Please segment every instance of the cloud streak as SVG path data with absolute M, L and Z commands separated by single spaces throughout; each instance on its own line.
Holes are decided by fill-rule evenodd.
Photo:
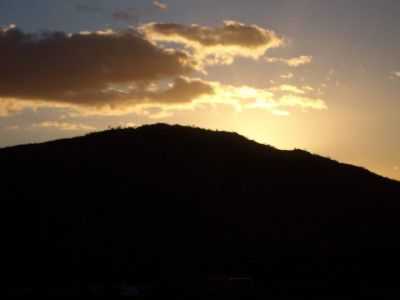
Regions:
M 159 1 L 153 1 L 153 5 L 159 9 L 163 11 L 167 10 L 168 9 L 168 5 Z
M 79 123 L 62 122 L 58 121 L 44 121 L 46 122 L 37 123 L 33 124 L 32 127 L 37 128 L 58 129 L 58 130 L 67 131 L 92 131 L 97 129 L 95 127 Z
M 166 110 L 183 109 L 193 109 L 198 106 L 207 105 L 226 105 L 230 106 L 237 111 L 242 111 L 252 109 L 259 109 L 268 111 L 275 115 L 286 116 L 290 115 L 290 109 L 315 110 L 325 110 L 328 108 L 323 99 L 308 96 L 304 91 L 294 86 L 290 86 L 290 90 L 288 93 L 286 88 L 280 89 L 278 94 L 272 89 L 267 89 L 257 88 L 245 85 L 239 86 L 229 85 L 211 81 L 202 81 L 213 89 L 212 93 L 202 95 L 193 101 L 189 106 L 179 107 L 170 107 Z
M 284 74 L 280 76 L 280 78 L 285 79 L 291 79 L 295 76 L 294 75 L 293 73 L 287 73 L 289 74 Z
M 273 87 L 269 90 L 276 92 L 286 92 L 296 94 L 305 94 L 305 92 L 304 90 L 293 85 L 284 84 L 279 86 Z
M 288 66 L 293 67 L 297 67 L 312 63 L 313 57 L 311 56 L 298 56 L 300 57 L 288 58 L 290 59 L 278 58 L 266 58 L 266 61 L 270 63 L 282 63 Z

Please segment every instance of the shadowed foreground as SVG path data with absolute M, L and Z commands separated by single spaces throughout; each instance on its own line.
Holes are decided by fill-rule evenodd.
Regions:
M 44 295 L 88 295 L 121 294 L 145 297 L 163 297 L 191 299 L 228 298 L 256 299 L 307 298 L 316 296 L 320 299 L 343 299 L 355 295 L 380 297 L 398 292 L 400 209 L 400 183 L 373 174 L 364 169 L 340 163 L 299 150 L 283 151 L 248 140 L 234 133 L 216 132 L 193 128 L 160 124 L 132 129 L 117 129 L 72 139 L 0 149 L 2 218 L 5 222 L 2 244 L 4 249 L 2 266 L 9 294 Z

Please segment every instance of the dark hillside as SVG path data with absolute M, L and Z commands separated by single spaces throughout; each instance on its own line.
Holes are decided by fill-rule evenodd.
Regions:
M 315 295 L 321 297 L 327 296 L 374 295 L 392 294 L 398 286 L 400 240 L 397 235 L 400 230 L 400 183 L 381 177 L 361 168 L 341 163 L 300 150 L 283 151 L 251 141 L 238 134 L 159 124 L 132 129 L 116 129 L 71 139 L 0 149 L 2 218 L 5 222 L 3 265 L 9 293 L 45 294 L 114 294 L 123 292 L 126 285 L 132 294 L 207 299 L 213 296 L 272 299 L 288 296 Z

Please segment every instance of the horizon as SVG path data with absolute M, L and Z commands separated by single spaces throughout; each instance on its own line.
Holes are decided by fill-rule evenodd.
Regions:
M 301 149 L 350 164 L 360 166 L 385 177 L 400 180 L 400 140 L 397 135 L 400 128 L 400 40 L 396 28 L 400 28 L 400 2 L 391 0 L 374 1 L 366 0 L 328 2 L 315 0 L 279 1 L 190 1 L 169 0 L 63 1 L 38 0 L 30 2 L 15 0 L 11 2 L 0 2 L 0 88 L 0 148 L 76 136 L 117 126 L 134 127 L 156 123 L 176 124 L 238 133 L 246 138 L 284 150 Z
M 46 140 L 22 144 L 0 147 L 0 150 L 10 148 L 21 146 L 27 146 L 45 143 L 48 143 L 62 141 L 67 141 L 72 139 L 85 137 L 87 136 L 101 134 L 115 131 L 128 130 L 134 130 L 143 128 L 148 127 L 167 126 L 171 128 L 178 126 L 179 127 L 183 127 L 207 132 L 224 133 L 233 135 L 237 134 L 241 137 L 250 142 L 255 143 L 269 147 L 277 151 L 303 151 L 310 154 L 315 157 L 321 157 L 330 160 L 334 161 L 341 164 L 352 166 L 363 169 L 367 171 L 387 179 L 396 181 L 400 183 L 400 180 L 393 178 L 387 177 L 382 174 L 376 173 L 363 166 L 359 166 L 348 163 L 347 162 L 339 161 L 332 157 L 324 156 L 318 153 L 311 152 L 306 149 L 292 148 L 294 149 L 281 149 L 269 144 L 259 142 L 241 134 L 233 131 L 205 128 L 194 125 L 170 124 L 161 122 L 162 123 L 143 124 L 139 126 L 124 126 L 109 127 L 101 130 L 88 132 L 82 135 L 64 137 L 56 139 L 50 140 Z

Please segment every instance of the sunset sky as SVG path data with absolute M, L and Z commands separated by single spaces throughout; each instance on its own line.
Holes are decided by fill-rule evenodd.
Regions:
M 175 123 L 237 132 L 251 139 L 283 149 L 300 148 L 345 162 L 362 166 L 387 177 L 400 179 L 400 0 L 196 0 L 92 0 L 0 0 L 0 147 L 73 136 L 117 126 L 137 126 L 156 122 Z

